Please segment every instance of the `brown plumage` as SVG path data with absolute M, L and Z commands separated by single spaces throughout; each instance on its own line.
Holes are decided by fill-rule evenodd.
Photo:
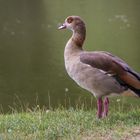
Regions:
M 112 94 L 113 93 L 119 94 L 123 93 L 127 90 L 129 89 L 133 91 L 137 96 L 140 96 L 140 75 L 133 70 L 121 59 L 107 52 L 97 51 L 92 52 L 84 51 L 82 47 L 86 36 L 86 30 L 84 22 L 79 16 L 68 16 L 62 26 L 59 27 L 59 29 L 65 29 L 65 28 L 69 29 L 73 31 L 73 35 L 72 36 L 66 44 L 64 53 L 65 65 L 67 72 L 72 79 L 80 86 L 85 89 L 91 92 L 97 99 L 98 112 L 97 113 L 98 118 L 104 117 L 108 115 L 108 110 L 109 100 L 107 96 Z M 105 96 L 104 101 L 103 103 L 102 101 L 102 97 Z M 104 111 L 102 107 L 102 106 L 104 102 Z
M 85 52 L 80 55 L 80 58 L 81 62 L 88 64 L 95 68 L 100 69 L 108 73 L 109 74 L 115 75 L 121 80 L 125 83 L 137 89 L 140 89 L 140 82 L 138 77 L 139 77 L 138 73 L 136 78 L 136 76 L 131 70 L 131 69 L 124 61 L 117 57 L 112 55 L 112 54 L 105 52 Z M 131 72 L 131 73 L 129 72 L 130 70 Z

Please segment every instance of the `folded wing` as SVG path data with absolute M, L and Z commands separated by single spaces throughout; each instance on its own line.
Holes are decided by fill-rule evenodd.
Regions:
M 132 90 L 139 96 L 140 96 L 140 75 L 137 73 L 131 68 L 121 59 L 107 52 L 100 52 L 96 51 L 98 52 L 85 52 L 81 53 L 80 57 L 80 61 L 83 63 L 87 64 L 95 68 L 102 70 L 106 72 L 106 74 L 109 74 L 115 78 L 120 84 L 122 83 L 126 86 Z

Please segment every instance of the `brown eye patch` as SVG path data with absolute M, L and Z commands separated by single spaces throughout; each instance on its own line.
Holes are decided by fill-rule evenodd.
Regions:
M 72 23 L 73 22 L 73 18 L 71 17 L 70 16 L 67 20 L 68 23 Z

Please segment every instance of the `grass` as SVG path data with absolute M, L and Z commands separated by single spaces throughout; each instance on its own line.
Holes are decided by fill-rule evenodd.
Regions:
M 69 107 L 67 109 L 61 106 L 55 109 L 50 109 L 40 108 L 38 104 L 33 110 L 27 108 L 27 111 L 18 112 L 15 110 L 10 114 L 0 114 L 0 140 L 105 140 L 103 139 L 110 140 L 131 140 L 140 139 L 140 110 L 139 106 L 134 107 L 130 105 L 128 109 L 127 109 L 119 103 L 118 108 L 114 106 L 110 107 L 110 113 L 108 117 L 104 119 L 100 119 L 100 120 L 96 118 L 96 109 L 87 109 L 83 107 L 85 106 L 75 108 Z

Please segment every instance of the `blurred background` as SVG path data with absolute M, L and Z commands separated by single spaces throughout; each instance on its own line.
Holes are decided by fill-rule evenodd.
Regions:
M 9 108 L 17 105 L 22 104 L 32 107 L 37 104 L 41 106 L 45 105 L 47 107 L 51 106 L 56 108 L 59 104 L 74 106 L 79 102 L 81 103 L 86 102 L 90 104 L 93 102 L 93 107 L 96 107 L 94 103 L 95 99 L 86 91 L 78 87 L 68 76 L 65 70 L 64 66 L 63 53 L 65 45 L 71 35 L 71 31 L 61 31 L 57 30 L 58 25 L 62 23 L 68 15 L 80 15 L 85 21 L 87 29 L 87 35 L 85 45 L 85 50 L 101 50 L 108 51 L 122 58 L 139 73 L 140 71 L 140 13 L 140 0 L 115 0 L 117 1 L 108 0 L 54 0 L 0 0 L 0 104 L 3 111 L 5 112 L 9 111 Z M 135 98 L 131 98 L 131 102 L 139 103 L 139 100 Z M 129 101 L 125 98 L 123 98 L 124 103 Z

